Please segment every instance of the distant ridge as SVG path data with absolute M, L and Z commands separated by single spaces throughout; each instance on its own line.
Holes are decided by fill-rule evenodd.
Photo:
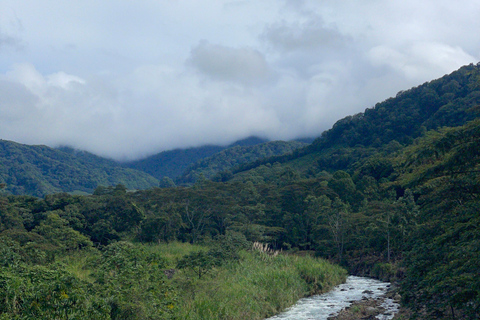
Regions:
M 253 136 L 235 142 L 227 146 L 220 146 L 210 145 L 185 149 L 178 149 L 166 151 L 150 156 L 144 159 L 128 162 L 123 165 L 126 167 L 142 171 L 147 173 L 159 180 L 165 177 L 168 177 L 175 180 L 176 178 L 181 176 L 188 167 L 200 160 L 211 156 L 223 150 L 237 146 L 252 146 L 266 142 L 269 140 Z
M 102 158 L 87 152 L 66 148 L 56 149 L 41 145 L 31 146 L 5 140 L 0 140 L 0 183 L 5 183 L 6 187 L 3 192 L 14 194 L 27 194 L 41 197 L 47 194 L 61 192 L 86 192 L 91 193 L 98 185 L 109 186 L 123 184 L 129 189 L 145 189 L 159 185 L 158 180 L 143 172 L 123 167 L 114 161 Z
M 253 145 L 237 145 L 221 151 L 209 157 L 201 159 L 190 166 L 176 181 L 180 183 L 193 183 L 202 175 L 208 179 L 214 179 L 220 181 L 226 181 L 231 173 L 230 171 L 237 166 L 247 163 L 277 155 L 284 155 L 308 144 L 296 141 L 284 142 L 286 141 L 272 141 Z
M 159 180 L 165 177 L 191 182 L 200 174 L 213 178 L 222 171 L 234 175 L 268 165 L 283 164 L 297 170 L 306 177 L 314 177 L 318 172 L 325 171 L 347 170 L 352 173 L 373 154 L 388 154 L 410 144 L 430 130 L 460 126 L 478 117 L 478 107 L 480 103 L 480 63 L 469 65 L 441 78 L 404 91 L 360 113 L 341 119 L 308 146 L 284 150 L 274 153 L 253 151 L 246 147 L 268 145 L 266 138 L 250 137 L 236 142 L 228 146 L 212 146 L 166 151 L 142 160 L 121 164 L 89 153 L 68 148 L 53 149 L 46 146 L 30 146 L 0 139 L 0 183 L 7 185 L 0 192 L 10 194 L 28 194 L 38 196 L 58 192 L 91 192 L 99 185 L 109 186 L 123 183 L 128 189 L 145 189 L 159 185 Z M 237 158 L 231 158 L 228 152 L 218 153 L 234 148 L 230 153 L 237 154 Z

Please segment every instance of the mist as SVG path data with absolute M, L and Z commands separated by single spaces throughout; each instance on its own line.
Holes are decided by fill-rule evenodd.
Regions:
M 225 145 L 252 135 L 274 140 L 286 140 L 319 135 L 342 117 L 360 112 L 404 90 L 442 76 L 470 63 L 480 61 L 480 20 L 480 3 L 476 1 L 374 1 L 273 1 L 157 1 L 82 2 L 82 11 L 73 3 L 59 3 L 52 1 L 29 1 L 28 5 L 17 1 L 6 0 L 1 2 L 0 33 L 0 138 L 28 144 L 44 144 L 53 147 L 68 146 L 117 160 L 134 160 L 166 150 L 212 144 Z

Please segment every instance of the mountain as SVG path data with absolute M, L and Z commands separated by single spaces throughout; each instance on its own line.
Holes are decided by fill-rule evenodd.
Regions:
M 62 192 L 93 192 L 97 186 L 110 186 L 122 184 L 129 189 L 144 189 L 159 186 L 159 181 L 149 173 L 159 177 L 171 176 L 178 177 L 188 168 L 197 161 L 207 158 L 224 150 L 234 149 L 227 154 L 231 157 L 235 155 L 239 159 L 229 159 L 230 165 L 256 159 L 262 156 L 278 155 L 304 145 L 298 142 L 286 143 L 275 142 L 268 147 L 259 147 L 256 151 L 250 150 L 251 146 L 265 144 L 267 140 L 256 137 L 250 137 L 239 141 L 227 146 L 209 146 L 164 152 L 140 161 L 133 162 L 126 165 L 85 152 L 66 147 L 56 149 L 41 145 L 31 146 L 5 140 L 0 140 L 0 182 L 6 185 L 4 193 L 19 195 L 24 194 L 32 195 L 41 197 L 47 194 Z M 219 171 L 230 168 L 224 163 L 218 167 L 207 167 L 203 169 L 209 178 Z M 190 182 L 191 170 L 185 174 L 185 181 Z M 198 169 L 207 162 L 203 162 L 191 168 Z
M 386 154 L 409 144 L 429 130 L 434 130 L 443 127 L 453 127 L 460 126 L 476 118 L 477 114 L 470 110 L 480 104 L 480 64 L 465 66 L 454 72 L 439 79 L 428 82 L 409 90 L 399 92 L 396 96 L 377 104 L 361 113 L 343 118 L 335 123 L 332 128 L 326 131 L 311 144 L 290 154 L 263 159 L 236 168 L 233 173 L 239 173 L 258 168 L 267 164 L 281 163 L 288 164 L 306 175 L 311 176 L 320 171 L 347 170 L 351 172 L 361 165 L 362 161 L 380 151 Z
M 179 178 L 189 166 L 200 160 L 211 156 L 223 150 L 237 146 L 251 146 L 266 142 L 268 140 L 256 137 L 250 137 L 245 139 L 235 142 L 227 146 L 222 146 L 210 145 L 185 149 L 177 149 L 162 152 L 143 159 L 125 163 L 124 166 L 145 172 L 160 180 L 165 177 L 168 177 L 175 180 L 178 176 Z
M 208 179 L 225 180 L 232 174 L 229 170 L 240 165 L 261 159 L 292 152 L 292 151 L 308 145 L 305 143 L 294 141 L 289 142 L 281 141 L 274 141 L 253 145 L 247 146 L 239 144 L 219 152 L 209 157 L 199 160 L 188 168 L 177 180 L 180 183 L 194 183 L 201 174 Z
M 5 191 L 12 194 L 27 194 L 37 196 L 43 196 L 47 194 L 58 192 L 70 192 L 79 191 L 91 193 L 98 185 L 109 186 L 122 184 L 129 189 L 143 189 L 158 186 L 159 181 L 146 173 L 127 168 L 124 168 L 114 161 L 105 159 L 86 152 L 66 148 L 56 149 L 41 145 L 33 146 L 21 144 L 12 141 L 0 140 L 0 182 L 6 184 Z

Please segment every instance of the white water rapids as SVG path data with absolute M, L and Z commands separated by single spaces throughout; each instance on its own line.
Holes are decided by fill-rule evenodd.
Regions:
M 374 279 L 354 276 L 348 276 L 346 283 L 340 285 L 325 294 L 317 295 L 299 300 L 295 305 L 279 315 L 270 318 L 267 320 L 278 320 L 282 319 L 295 320 L 327 320 L 328 317 L 336 315 L 344 308 L 348 307 L 354 301 L 362 300 L 362 298 L 377 298 L 385 294 L 390 284 L 386 282 L 382 282 Z M 377 319 L 384 320 L 392 319 L 394 315 L 398 310 L 398 304 L 389 299 L 385 299 L 385 303 L 381 306 L 387 310 L 384 315 L 377 315 Z

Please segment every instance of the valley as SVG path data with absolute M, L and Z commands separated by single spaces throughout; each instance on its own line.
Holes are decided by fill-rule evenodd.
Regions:
M 295 142 L 262 142 L 206 152 L 175 171 L 175 160 L 170 163 L 160 156 L 130 167 L 80 151 L 23 145 L 4 140 L 0 141 L 0 319 L 227 319 L 263 319 L 279 313 L 301 298 L 324 292 L 345 281 L 347 274 L 371 277 L 397 285 L 402 306 L 419 319 L 476 319 L 480 317 L 479 261 L 480 221 L 480 64 L 471 64 L 443 77 L 402 92 L 358 114 L 341 119 L 310 144 Z M 160 158 L 171 167 L 157 176 L 152 176 Z M 164 172 L 176 172 L 171 178 Z M 164 177 L 171 179 L 161 186 Z

